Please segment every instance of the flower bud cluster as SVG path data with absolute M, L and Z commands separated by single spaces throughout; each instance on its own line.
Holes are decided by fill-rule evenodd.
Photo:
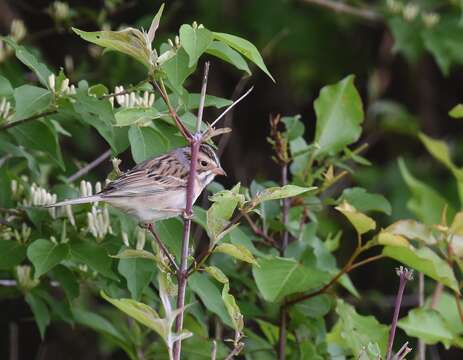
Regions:
M 24 205 L 29 206 L 42 206 L 51 205 L 57 202 L 57 195 L 49 192 L 45 189 L 36 185 L 34 182 L 29 189 L 29 198 L 23 201 Z M 54 218 L 56 218 L 56 208 L 50 208 L 49 211 L 50 215 Z
M 116 86 L 114 92 L 116 94 L 121 94 L 119 95 L 115 95 L 116 101 L 119 106 L 128 108 L 139 107 L 149 108 L 153 106 L 155 99 L 155 94 L 144 90 L 143 96 L 138 95 L 136 92 L 125 93 L 125 90 L 123 86 Z M 110 100 L 112 105 L 114 106 L 114 97 L 111 97 Z
M 23 21 L 19 19 L 13 19 L 10 26 L 10 32 L 9 36 L 16 42 L 21 42 L 19 41 L 23 40 L 27 33 L 27 30 Z M 13 53 L 13 49 L 10 47 L 6 47 L 2 41 L 0 41 L 0 63 Z
M 68 78 L 64 78 L 61 82 L 61 84 L 56 84 L 56 76 L 52 73 L 48 78 L 48 85 L 51 91 L 56 94 L 59 95 L 74 95 L 76 94 L 76 90 L 74 85 L 73 84 L 69 85 L 70 81 Z
M 432 12 L 427 12 L 422 10 L 418 4 L 411 2 L 405 4 L 399 0 L 387 0 L 387 7 L 392 14 L 400 15 L 408 22 L 412 22 L 420 15 L 422 21 L 426 27 L 430 28 L 434 26 L 439 23 L 440 17 L 438 13 Z
M 59 1 L 54 1 L 49 8 L 49 12 L 52 17 L 57 21 L 63 21 L 69 18 L 71 14 L 69 6 L 67 3 Z
M 112 230 L 110 220 L 109 212 L 107 207 L 100 208 L 93 204 L 91 212 L 87 212 L 87 219 L 88 229 L 91 233 L 96 239 L 97 241 L 101 241 L 108 233 L 112 235 Z
M 11 120 L 11 119 L 13 116 L 13 110 L 10 101 L 6 100 L 6 98 L 2 98 L 0 102 L 0 121 L 4 120 L 7 121 Z
M 33 289 L 35 287 L 39 284 L 39 280 L 32 277 L 31 268 L 28 264 L 23 266 L 17 266 L 16 269 L 16 274 L 19 285 L 22 289 L 27 290 Z

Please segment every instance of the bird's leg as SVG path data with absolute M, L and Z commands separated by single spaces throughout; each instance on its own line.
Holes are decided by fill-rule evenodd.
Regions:
M 171 264 L 175 270 L 176 272 L 179 269 L 177 264 L 176 263 L 174 258 L 170 253 L 159 237 L 154 228 L 153 224 L 149 223 L 145 224 L 140 224 L 141 227 L 146 229 L 150 231 L 159 247 L 164 254 L 168 259 Z

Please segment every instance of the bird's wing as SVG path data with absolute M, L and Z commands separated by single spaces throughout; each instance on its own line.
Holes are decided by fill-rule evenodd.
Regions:
M 153 195 L 160 192 L 180 190 L 186 187 L 186 180 L 170 175 L 163 175 L 149 167 L 141 167 L 137 166 L 137 167 L 122 175 L 107 185 L 99 194 L 103 197 L 126 197 Z

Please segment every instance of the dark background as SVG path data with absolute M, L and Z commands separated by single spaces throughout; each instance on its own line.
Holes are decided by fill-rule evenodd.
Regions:
M 249 39 L 262 51 L 267 65 L 276 80 L 276 85 L 263 73 L 254 69 L 252 78 L 247 80 L 246 88 L 254 84 L 254 92 L 234 110 L 233 132 L 221 158 L 229 176 L 223 183 L 228 186 L 240 181 L 247 186 L 252 179 L 278 179 L 278 168 L 270 158 L 271 149 L 266 140 L 269 132 L 268 119 L 270 114 L 294 115 L 301 114 L 307 128 L 307 140 L 312 139 L 315 121 L 313 104 L 322 86 L 336 82 L 349 74 L 355 74 L 357 87 L 361 93 L 366 113 L 365 130 L 360 141 L 371 145 L 364 154 L 376 166 L 353 173 L 341 186 L 357 184 L 385 195 L 393 204 L 393 216 L 385 221 L 412 216 L 406 208 L 408 192 L 397 169 L 397 157 L 403 156 L 415 174 L 431 184 L 453 202 L 457 203 L 455 184 L 449 172 L 430 159 L 416 138 L 396 131 L 387 131 L 372 110 L 376 100 L 390 100 L 402 106 L 405 119 L 429 135 L 450 142 L 457 164 L 462 157 L 461 137 L 463 124 L 447 115 L 448 111 L 463 98 L 463 73 L 461 67 L 454 67 L 445 78 L 430 54 L 424 54 L 413 64 L 394 51 L 394 39 L 384 20 L 372 21 L 322 8 L 304 1 L 251 0 L 233 1 L 198 0 L 194 1 L 166 1 L 166 9 L 160 26 L 158 43 L 167 38 L 173 38 L 180 25 L 195 20 L 212 30 L 232 33 Z M 72 58 L 73 69 L 65 69 L 72 83 L 86 78 L 90 83 L 103 83 L 109 86 L 134 84 L 143 79 L 144 70 L 128 57 L 112 54 L 96 57 L 94 48 L 69 31 L 69 24 L 85 30 L 98 30 L 104 22 L 115 29 L 122 25 L 147 27 L 160 1 L 70 1 L 69 5 L 77 14 L 68 21 L 57 25 L 47 12 L 51 1 L 0 0 L 0 32 L 7 34 L 13 18 L 21 18 L 29 31 L 23 43 L 36 47 L 50 67 L 56 70 L 63 66 L 66 56 Z M 85 329 L 53 323 L 42 345 L 27 304 L 17 300 L 2 299 L 0 307 L 0 359 L 6 359 L 11 335 L 18 331 L 19 359 L 104 359 L 104 351 L 94 351 L 97 345 L 96 335 Z M 350 275 L 364 297 L 359 300 L 352 299 L 362 313 L 373 313 L 382 322 L 389 323 L 392 312 L 392 303 L 398 280 L 393 271 L 395 263 L 382 260 Z M 95 132 L 81 130 L 73 140 L 63 139 L 62 145 L 65 156 L 71 158 L 78 153 L 81 160 L 91 161 L 107 148 Z M 214 58 L 209 79 L 209 93 L 230 99 L 243 74 Z M 11 61 L 0 69 L 16 85 L 23 83 L 24 68 Z M 443 352 L 439 347 L 431 347 L 432 358 L 461 358 L 462 351 Z M 111 168 L 106 162 L 93 172 L 94 180 L 103 178 Z M 199 90 L 200 78 L 197 74 L 190 79 L 189 88 Z M 340 262 L 351 253 L 348 244 L 338 251 Z M 129 152 L 123 155 L 124 167 L 129 167 L 132 160 Z M 414 306 L 417 300 L 411 295 L 406 298 L 406 306 Z M 207 118 L 213 119 L 217 111 L 207 111 Z M 101 20 L 102 10 L 112 7 Z M 125 358 L 122 352 L 111 359 Z M 416 282 L 408 289 L 412 295 Z M 382 6 L 379 2 L 368 5 Z M 72 165 L 67 172 L 73 173 Z

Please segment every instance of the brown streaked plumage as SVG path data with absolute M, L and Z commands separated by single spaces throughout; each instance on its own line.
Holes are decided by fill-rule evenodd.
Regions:
M 186 190 L 190 167 L 191 153 L 190 147 L 175 149 L 167 153 L 140 163 L 108 184 L 101 192 L 93 196 L 64 201 L 49 206 L 59 206 L 103 201 L 134 216 L 144 223 L 176 216 L 183 212 L 186 202 Z M 216 175 L 225 175 L 218 158 L 214 151 L 209 145 L 201 144 L 198 156 L 197 174 L 194 189 L 194 199 L 195 201 L 207 184 L 211 182 Z

